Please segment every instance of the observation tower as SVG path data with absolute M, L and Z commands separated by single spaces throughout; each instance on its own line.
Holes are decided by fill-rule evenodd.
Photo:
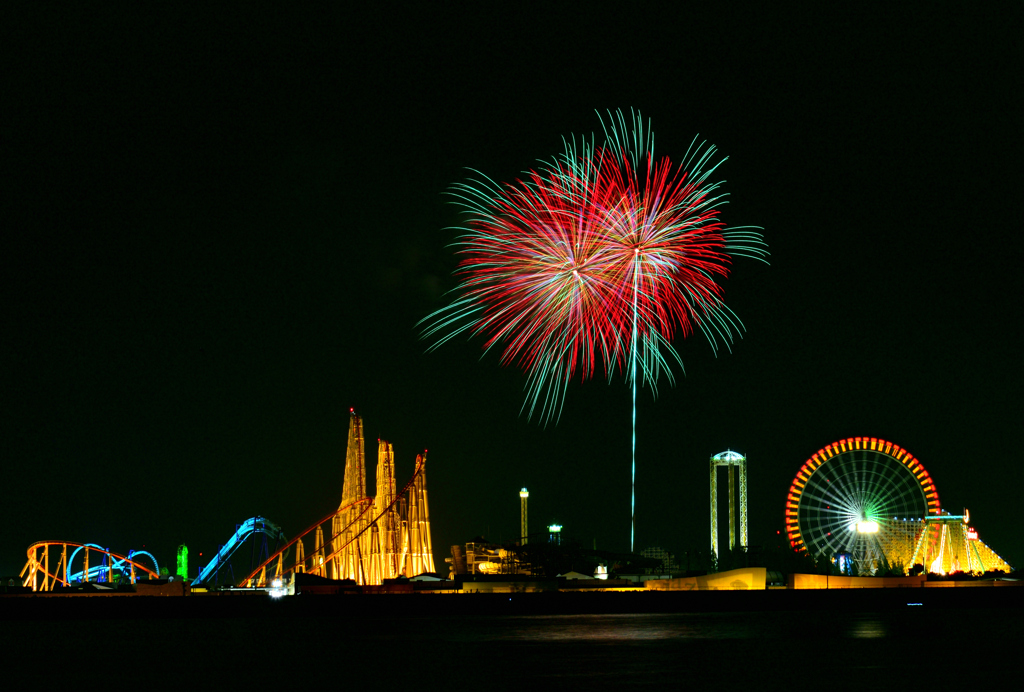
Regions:
M 736 506 L 737 502 L 736 483 L 736 469 L 739 468 L 739 495 L 738 493 L 740 546 L 747 547 L 748 543 L 746 457 L 736 452 L 729 450 L 710 457 L 710 496 L 711 518 L 711 548 L 715 555 L 719 556 L 718 527 L 718 467 L 723 466 L 728 468 L 729 539 L 729 550 L 734 550 L 736 543 Z
M 526 545 L 528 540 L 528 518 L 527 505 L 529 493 L 524 486 L 519 493 L 521 501 L 521 545 Z

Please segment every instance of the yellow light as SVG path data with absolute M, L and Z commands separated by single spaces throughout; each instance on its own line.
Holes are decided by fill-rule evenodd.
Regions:
M 878 533 L 879 527 L 877 523 L 873 521 L 862 521 L 857 523 L 857 533 Z

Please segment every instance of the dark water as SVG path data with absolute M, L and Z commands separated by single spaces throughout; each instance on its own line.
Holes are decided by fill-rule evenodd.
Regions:
M 368 685 L 399 689 L 647 689 L 694 684 L 715 689 L 897 689 L 976 685 L 979 680 L 1018 679 L 1024 631 L 1020 610 L 994 608 L 942 610 L 917 605 L 880 612 L 806 610 L 759 612 L 712 612 L 660 614 L 484 616 L 431 614 L 427 617 L 332 613 L 322 616 L 284 617 L 266 612 L 218 617 L 176 617 L 172 611 L 157 617 L 18 618 L 1 623 L 5 677 L 31 670 L 47 683 L 98 681 L 106 678 L 132 680 L 132 687 L 164 687 L 243 689 L 287 686 L 359 690 Z

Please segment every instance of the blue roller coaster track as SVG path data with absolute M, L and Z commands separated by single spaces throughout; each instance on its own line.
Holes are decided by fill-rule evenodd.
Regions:
M 265 554 L 269 554 L 267 542 L 268 537 L 273 538 L 279 545 L 287 541 L 282 530 L 272 522 L 262 517 L 256 516 L 236 526 L 236 531 L 226 544 L 221 546 L 214 558 L 202 569 L 192 585 L 203 585 L 215 582 L 220 572 L 225 569 L 231 572 L 233 581 L 233 571 L 231 567 L 231 558 L 246 539 L 260 533 L 264 539 L 259 549 L 259 562 Z M 254 543 L 253 547 L 254 553 L 257 547 Z
M 129 578 L 131 574 L 131 566 L 125 559 L 114 559 L 106 554 L 103 555 L 102 562 L 89 568 L 87 578 L 83 570 L 71 575 L 70 569 L 77 554 L 85 547 L 94 548 L 105 550 L 102 546 L 95 544 L 87 544 L 75 548 L 67 562 L 65 573 L 66 584 L 79 583 L 85 581 L 101 583 L 107 581 L 107 575 L 115 572 Z M 159 564 L 153 555 L 147 551 L 138 551 L 130 550 L 127 556 L 128 560 L 134 561 L 140 556 L 146 556 L 153 564 L 153 571 L 159 574 Z M 112 559 L 112 565 L 107 563 Z

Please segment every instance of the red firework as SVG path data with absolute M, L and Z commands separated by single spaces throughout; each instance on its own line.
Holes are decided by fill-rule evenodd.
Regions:
M 722 289 L 716 280 L 728 276 L 731 253 L 764 258 L 764 244 L 755 230 L 727 229 L 719 219 L 717 186 L 707 181 L 717 164 L 708 167 L 714 149 L 698 147 L 675 169 L 667 157 L 656 159 L 641 131 L 628 136 L 620 115 L 621 131 L 613 123 L 607 144 L 598 148 L 568 144 L 566 153 L 540 172 L 531 171 L 525 180 L 499 186 L 491 182 L 457 185 L 455 194 L 471 215 L 464 234 L 457 242 L 461 283 L 452 304 L 428 317 L 427 337 L 446 333 L 434 347 L 459 333 L 482 334 L 486 351 L 500 344 L 502 364 L 515 363 L 528 374 L 527 403 L 531 415 L 538 406 L 545 421 L 560 411 L 567 383 L 579 372 L 582 380 L 591 377 L 599 359 L 609 380 L 620 366 L 635 385 L 636 372 L 628 369 L 629 362 L 641 369 L 643 380 L 654 387 L 662 370 L 672 379 L 665 353 L 682 362 L 670 343 L 680 329 L 685 337 L 698 326 L 715 346 L 719 338 L 728 342 L 743 326 L 721 301 Z

